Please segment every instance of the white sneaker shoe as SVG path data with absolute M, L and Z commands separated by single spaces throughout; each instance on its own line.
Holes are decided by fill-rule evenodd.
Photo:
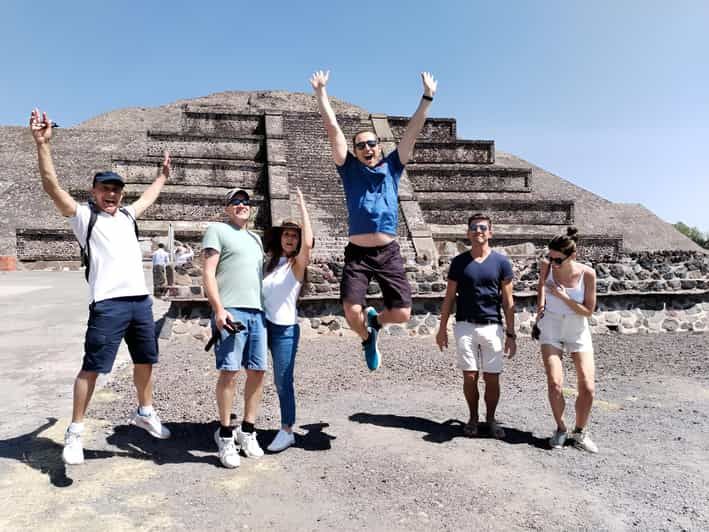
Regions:
M 575 441 L 574 445 L 577 448 L 594 454 L 599 452 L 599 448 L 591 439 L 587 431 L 585 430 L 581 432 L 574 432 L 571 436 Z
M 236 441 L 240 446 L 245 456 L 251 458 L 258 458 L 263 456 L 264 452 L 260 447 L 257 440 L 257 436 L 255 432 L 250 433 L 242 431 L 240 427 L 236 429 Z
M 77 465 L 83 463 L 84 461 L 83 445 L 80 433 L 70 432 L 68 429 L 65 434 L 62 456 L 63 462 L 68 465 Z
M 283 429 L 280 429 L 272 442 L 268 445 L 267 450 L 270 452 L 278 452 L 282 451 L 291 446 L 295 443 L 295 439 L 294 434 Z
M 154 437 L 160 439 L 168 439 L 171 435 L 170 430 L 163 426 L 156 412 L 154 410 L 149 416 L 140 415 L 138 411 L 134 415 L 129 424 L 142 428 Z
M 217 429 L 214 435 L 214 439 L 217 445 L 220 461 L 225 468 L 237 468 L 240 464 L 239 452 L 233 437 L 223 438 L 219 435 L 221 429 Z
M 557 429 L 549 440 L 549 443 L 552 449 L 559 449 L 564 447 L 565 442 L 567 438 L 567 431 L 564 431 Z

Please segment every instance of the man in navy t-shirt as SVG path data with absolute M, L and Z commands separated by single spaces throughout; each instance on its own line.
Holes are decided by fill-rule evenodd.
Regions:
M 478 213 L 469 217 L 467 234 L 472 249 L 455 257 L 450 264 L 446 294 L 442 305 L 440 327 L 435 340 L 441 350 L 448 345 L 447 324 L 454 300 L 456 304 L 456 321 L 454 329 L 458 358 L 458 366 L 464 373 L 464 393 L 470 412 L 470 418 L 464 429 L 465 435 L 471 437 L 478 434 L 478 376 L 482 371 L 485 387 L 486 419 L 490 434 L 497 438 L 504 438 L 505 432 L 494 419 L 500 393 L 499 376 L 502 370 L 503 351 L 513 357 L 516 351 L 516 336 L 514 330 L 514 306 L 512 288 L 513 271 L 509 258 L 490 249 L 489 241 L 492 235 L 492 225 L 489 217 Z M 506 334 L 503 330 L 502 317 L 503 312 L 506 326 Z
M 353 136 L 353 152 L 348 151 L 347 141 L 339 125 L 326 93 L 329 72 L 318 71 L 310 79 L 331 145 L 332 155 L 343 184 L 348 211 L 349 243 L 345 250 L 345 261 L 340 290 L 345 316 L 350 326 L 361 338 L 368 367 L 374 371 L 380 364 L 380 355 L 377 345 L 378 332 L 383 324 L 407 322 L 410 317 L 411 303 L 411 291 L 404 269 L 404 263 L 396 238 L 398 222 L 398 186 L 405 165 L 412 157 L 415 141 L 425 122 L 427 112 L 438 84 L 428 72 L 422 73 L 423 95 L 415 114 L 411 118 L 396 150 L 384 157 L 376 134 L 369 130 L 360 131 Z M 379 315 L 371 306 L 365 310 L 367 288 L 372 278 L 376 279 L 382 291 L 385 309 Z

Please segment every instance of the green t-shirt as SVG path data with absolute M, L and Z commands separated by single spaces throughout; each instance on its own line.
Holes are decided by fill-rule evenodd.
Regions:
M 223 223 L 213 223 L 207 227 L 202 243 L 203 249 L 211 248 L 217 250 L 220 254 L 216 272 L 216 278 L 221 302 L 224 307 L 237 307 L 263 310 L 262 297 L 262 281 L 263 249 L 259 236 L 245 229 L 239 229 L 229 224 Z

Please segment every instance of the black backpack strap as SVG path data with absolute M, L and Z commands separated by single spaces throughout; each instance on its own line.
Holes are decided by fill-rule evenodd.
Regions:
M 84 246 L 80 245 L 81 263 L 85 268 L 85 278 L 88 282 L 90 270 L 90 239 L 98 214 L 98 210 L 93 202 L 89 202 L 88 206 L 89 206 L 91 212 Z
M 139 240 L 139 231 L 138 227 L 137 222 L 134 216 L 131 215 L 130 211 L 123 207 L 122 206 L 119 210 L 125 215 L 132 220 L 132 221 L 134 225 L 134 229 L 135 235 L 137 240 Z

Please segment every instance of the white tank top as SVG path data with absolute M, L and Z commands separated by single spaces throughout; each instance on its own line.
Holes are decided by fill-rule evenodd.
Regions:
M 545 293 L 546 299 L 545 310 L 553 313 L 566 315 L 575 314 L 575 312 L 562 300 L 558 297 L 550 293 L 548 286 Z M 572 288 L 564 287 L 568 296 L 574 301 L 583 304 L 585 295 L 585 291 L 584 276 L 585 270 L 583 270 L 576 286 Z M 550 264 L 546 283 L 558 284 L 553 277 L 553 271 Z
M 297 311 L 296 304 L 302 283 L 296 279 L 291 264 L 286 257 L 281 257 L 277 266 L 263 279 L 263 290 L 265 313 L 267 319 L 271 322 L 280 325 L 293 325 L 297 323 Z

